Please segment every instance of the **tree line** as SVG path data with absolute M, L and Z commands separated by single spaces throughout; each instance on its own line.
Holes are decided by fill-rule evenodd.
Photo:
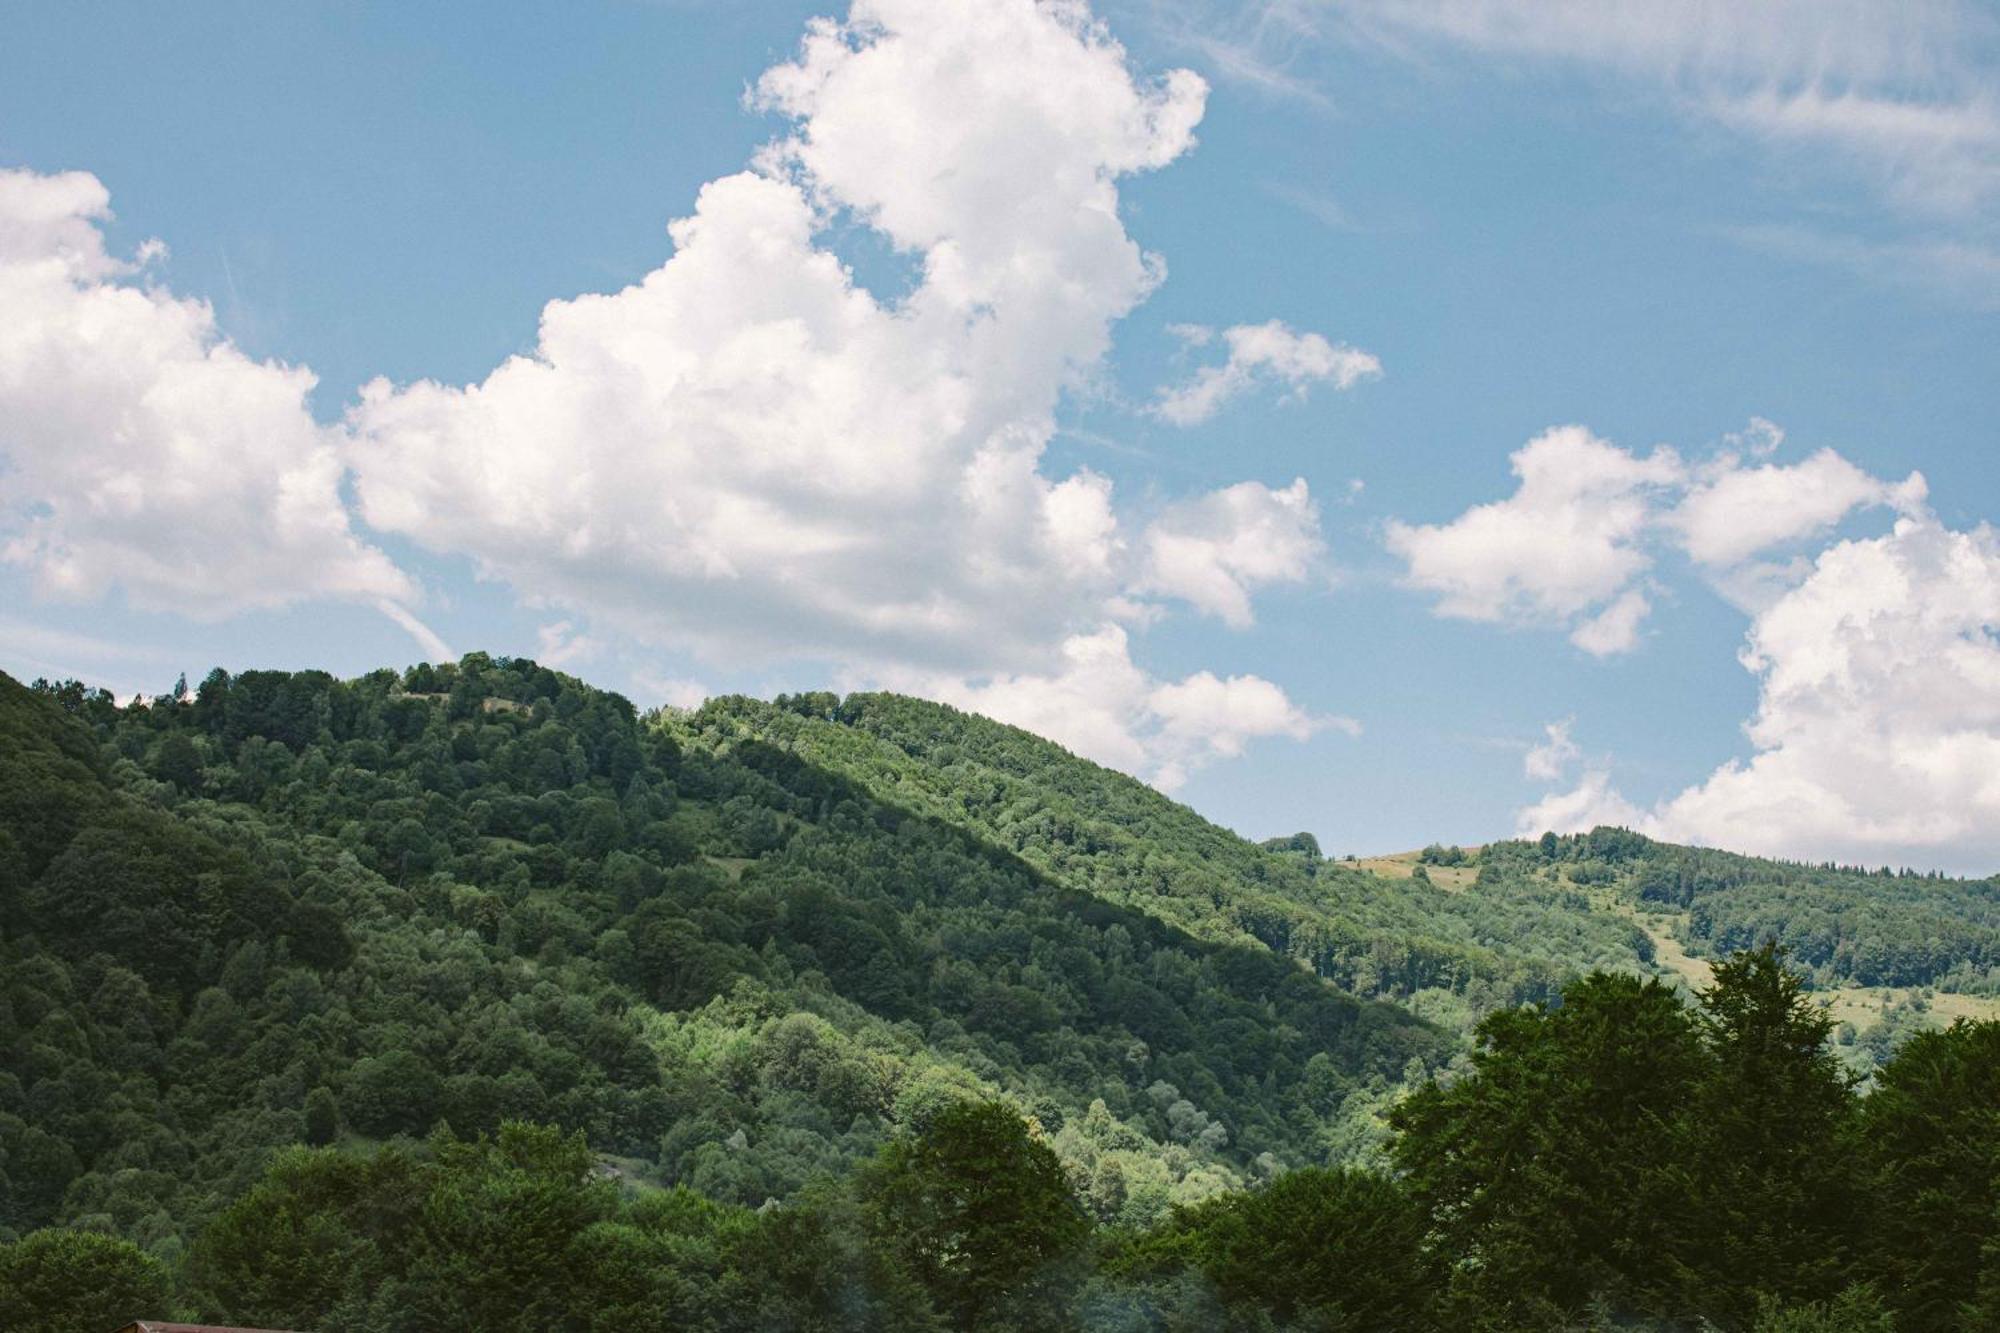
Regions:
M 1828 1050 L 1828 1022 L 1773 946 L 1731 958 L 1692 1007 L 1658 982 L 1599 972 L 1571 983 L 1554 1002 L 1491 1015 L 1466 1073 L 1425 1084 L 1396 1106 L 1386 1169 L 1304 1167 L 1172 1209 L 1151 1226 L 1097 1223 L 1039 1121 L 1008 1100 L 953 1100 L 898 1132 L 853 1173 L 818 1178 L 789 1203 L 752 1209 L 619 1179 L 578 1134 L 515 1121 L 468 1140 L 447 1127 L 363 1150 L 284 1148 L 171 1267 L 130 1242 L 88 1230 L 39 1230 L 0 1250 L 0 1326 L 53 1333 L 109 1328 L 135 1313 L 171 1310 L 260 1325 L 357 1333 L 458 1326 L 495 1330 L 732 1329 L 1448 1330 L 1511 1329 L 1977 1330 L 2000 1327 L 2000 1026 L 1967 1022 L 1911 1038 L 1862 1097 Z

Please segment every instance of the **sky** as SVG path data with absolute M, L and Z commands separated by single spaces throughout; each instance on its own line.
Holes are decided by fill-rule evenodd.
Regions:
M 1254 838 L 1310 830 L 1333 855 L 1621 824 L 1664 838 L 1816 861 L 2000 871 L 2000 204 L 2000 11 L 1955 3 L 1486 0 L 859 0 L 850 5 L 644 0 L 542 6 L 198 3 L 168 8 L 80 2 L 0 10 L 0 669 L 156 695 L 214 665 L 364 671 L 477 650 L 536 658 L 651 707 L 731 692 L 891 688 L 952 702 L 1043 733 Z

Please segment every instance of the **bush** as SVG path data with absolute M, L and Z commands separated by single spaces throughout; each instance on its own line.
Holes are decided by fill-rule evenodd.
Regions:
M 12 1333 L 107 1333 L 136 1319 L 168 1316 L 170 1283 L 166 1267 L 128 1241 L 94 1232 L 46 1229 L 31 1233 L 16 1244 L 0 1248 L 0 1327 Z

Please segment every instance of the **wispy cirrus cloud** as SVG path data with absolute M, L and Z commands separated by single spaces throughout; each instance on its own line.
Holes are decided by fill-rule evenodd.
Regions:
M 1816 262 L 1845 264 L 1877 277 L 1911 277 L 1934 292 L 1956 296 L 1951 277 L 1974 277 L 1979 304 L 1989 304 L 2000 250 L 2000 11 L 1968 0 L 1768 0 L 1754 5 L 1721 0 L 1253 0 L 1199 10 L 1173 0 L 1153 0 L 1152 11 L 1168 36 L 1208 58 L 1218 78 L 1239 78 L 1276 93 L 1292 85 L 1317 93 L 1318 81 L 1300 72 L 1310 51 L 1337 46 L 1431 66 L 1454 57 L 1521 68 L 1558 65 L 1600 74 L 1623 96 L 1644 89 L 1690 121 L 1755 143 L 1809 180 L 1862 185 L 1882 206 L 1882 216 L 1833 224 L 1820 217 L 1793 224 L 1787 244 L 1762 247 Z
M 1884 287 L 1919 288 L 1943 303 L 1985 312 L 2000 311 L 2000 243 L 1990 244 L 1975 237 L 1919 236 L 1903 239 L 1879 240 L 1828 232 L 1800 225 L 1758 224 L 1721 228 L 1722 234 L 1751 249 L 1782 258 L 1843 269 Z

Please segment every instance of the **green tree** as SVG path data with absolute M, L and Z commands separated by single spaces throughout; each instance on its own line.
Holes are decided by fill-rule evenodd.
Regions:
M 65 1191 L 82 1170 L 82 1164 L 70 1143 L 36 1126 L 0 1119 L 0 1150 L 5 1152 L 6 1192 L 0 1195 L 0 1221 L 15 1228 L 33 1228 L 55 1219 Z
M 356 1061 L 348 1073 L 342 1099 L 349 1122 L 361 1132 L 374 1135 L 420 1134 L 429 1129 L 438 1107 L 441 1090 L 438 1076 L 422 1058 L 409 1050 L 392 1050 Z
M 1833 1023 L 1773 943 L 1716 964 L 1714 984 L 1701 993 L 1701 1028 L 1711 1062 L 1697 1095 L 1691 1122 L 1699 1145 L 1693 1184 L 1701 1206 L 1692 1300 L 1712 1316 L 1738 1321 L 1752 1314 L 1759 1292 L 1791 1301 L 1830 1297 L 1848 1282 L 1851 1222 L 1858 1214 L 1849 1131 L 1853 1109 L 1852 1082 L 1827 1044 Z
M 1761 1299 L 1752 1333 L 1895 1333 L 1898 1325 L 1877 1292 L 1866 1285 L 1852 1285 L 1830 1300 L 1787 1306 L 1769 1296 Z
M 728 1264 L 751 1289 L 745 1323 L 755 1327 L 834 1333 L 838 1330 L 871 1333 L 930 1333 L 945 1327 L 934 1312 L 927 1292 L 894 1257 L 871 1245 L 849 1190 L 822 1187 L 810 1191 L 799 1203 L 756 1213 L 728 1247 Z
M 339 1134 L 339 1115 L 337 1103 L 331 1091 L 322 1085 L 314 1088 L 308 1095 L 304 1107 L 304 1127 L 305 1141 L 311 1146 L 323 1146 L 331 1143 Z
M 337 913 L 323 903 L 299 903 L 284 922 L 285 935 L 294 959 L 318 970 L 331 971 L 345 967 L 354 958 L 354 946 Z
M 0 1328 L 12 1333 L 105 1333 L 138 1319 L 170 1316 L 170 1279 L 167 1267 L 126 1240 L 92 1232 L 46 1229 L 31 1233 L 11 1246 L 0 1246 Z
M 421 1327 L 530 1332 L 566 1326 L 571 1311 L 587 1302 L 588 1278 L 573 1261 L 573 1247 L 589 1226 L 614 1216 L 616 1195 L 612 1185 L 593 1174 L 594 1158 L 581 1134 L 565 1135 L 553 1128 L 508 1121 L 492 1136 L 464 1142 L 441 1136 L 432 1141 L 436 1159 L 411 1242 L 406 1281 L 406 1305 Z
M 1308 1168 L 1285 1173 L 1256 1191 L 1226 1194 L 1183 1211 L 1168 1229 L 1184 1237 L 1185 1251 L 1227 1300 L 1253 1303 L 1287 1326 L 1305 1329 L 1411 1331 L 1427 1326 L 1436 1276 L 1424 1256 L 1425 1218 L 1399 1184 L 1386 1176 L 1363 1171 Z
M 185 732 L 174 731 L 162 739 L 152 761 L 151 768 L 155 776 L 190 794 L 198 794 L 202 789 L 204 777 L 201 755 L 193 742 Z
M 1965 1320 L 1968 1327 L 2000 1326 L 2000 1154 L 2000 1021 L 1958 1022 L 1947 1030 L 1914 1034 L 1879 1073 L 1876 1089 L 1862 1101 L 1860 1142 L 1868 1164 L 1870 1245 L 1867 1259 L 1898 1316 L 1899 1327 L 1920 1332 L 1960 1328 L 1962 1306 L 1983 1303 L 1988 1326 Z
M 1596 1298 L 1646 1312 L 1664 1306 L 1689 1229 L 1686 1207 L 1688 1161 L 1680 1117 L 1698 1091 L 1706 1064 L 1693 1017 L 1665 984 L 1598 972 L 1564 988 L 1561 1005 L 1499 1011 L 1481 1023 L 1472 1073 L 1448 1087 L 1433 1083 L 1412 1094 L 1392 1112 L 1393 1154 L 1452 1269 L 1453 1300 L 1505 1325 L 1541 1326 L 1579 1312 Z
M 275 1157 L 262 1179 L 215 1218 L 198 1238 L 190 1257 L 190 1275 L 200 1305 L 210 1313 L 235 1321 L 275 1328 L 317 1328 L 336 1310 L 361 1308 L 400 1266 L 425 1185 L 423 1167 L 405 1148 L 390 1147 L 367 1157 L 350 1157 L 331 1149 L 292 1148 Z
M 1030 1135 L 1027 1125 L 1011 1107 L 999 1102 L 963 1102 L 937 1113 L 920 1135 L 891 1142 L 861 1179 L 867 1229 L 912 1271 L 956 1328 L 1006 1327 L 1016 1321 L 1039 1327 L 1059 1319 L 1062 1280 L 1090 1228 L 1054 1152 Z

